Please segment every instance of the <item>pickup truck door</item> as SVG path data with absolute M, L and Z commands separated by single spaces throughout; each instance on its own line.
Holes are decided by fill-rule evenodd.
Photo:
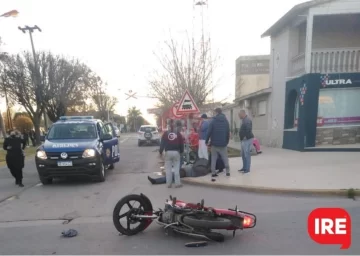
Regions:
M 104 128 L 105 132 L 111 134 L 113 138 L 112 139 L 108 141 L 110 149 L 110 156 L 108 157 L 109 163 L 110 164 L 112 164 L 120 161 L 120 156 L 119 141 L 112 123 L 106 123 L 104 126 Z

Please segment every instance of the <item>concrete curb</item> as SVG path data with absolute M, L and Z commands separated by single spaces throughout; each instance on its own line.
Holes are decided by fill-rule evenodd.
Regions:
M 229 184 L 219 183 L 208 181 L 204 181 L 196 180 L 196 178 L 183 178 L 182 181 L 186 184 L 202 186 L 207 187 L 211 187 L 236 190 L 250 192 L 254 192 L 268 194 L 284 194 L 288 195 L 292 194 L 299 195 L 307 195 L 328 196 L 337 196 L 348 197 L 348 189 L 294 189 L 280 188 L 262 187 L 241 185 Z M 355 195 L 360 195 L 360 189 L 355 189 Z

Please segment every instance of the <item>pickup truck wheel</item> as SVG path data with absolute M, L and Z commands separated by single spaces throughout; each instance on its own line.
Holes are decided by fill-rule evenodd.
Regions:
M 141 142 L 142 141 L 138 140 L 138 147 L 141 147 Z
M 43 185 L 47 185 L 52 184 L 53 180 L 53 178 L 49 178 L 41 177 L 42 176 L 39 177 L 41 182 Z
M 100 167 L 98 176 L 97 180 L 100 182 L 104 182 L 105 180 L 105 167 L 101 158 L 100 163 Z

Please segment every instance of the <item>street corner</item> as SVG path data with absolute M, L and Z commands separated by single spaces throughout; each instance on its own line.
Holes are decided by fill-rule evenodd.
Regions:
M 224 176 L 220 176 L 213 179 L 210 174 L 204 177 L 188 178 L 183 178 L 183 182 L 186 184 L 198 186 L 209 187 L 221 189 L 235 190 L 249 192 L 266 194 L 291 195 L 316 196 L 323 196 L 346 197 L 353 199 L 360 194 L 360 189 L 354 189 L 350 188 L 346 189 L 316 189 L 312 188 L 306 189 L 286 187 L 282 187 L 268 186 L 261 184 L 254 184 L 251 180 L 251 176 L 236 173 L 232 176 L 228 177 Z

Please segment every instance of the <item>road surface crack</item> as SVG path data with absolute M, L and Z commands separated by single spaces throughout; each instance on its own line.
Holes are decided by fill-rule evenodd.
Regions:
M 63 220 L 65 222 L 61 223 L 65 225 L 68 224 L 76 218 L 68 218 L 70 219 L 62 218 L 46 218 L 44 219 L 29 219 L 17 220 L 1 221 L 0 220 L 0 224 L 3 223 L 12 223 L 25 222 L 42 221 L 59 221 Z

